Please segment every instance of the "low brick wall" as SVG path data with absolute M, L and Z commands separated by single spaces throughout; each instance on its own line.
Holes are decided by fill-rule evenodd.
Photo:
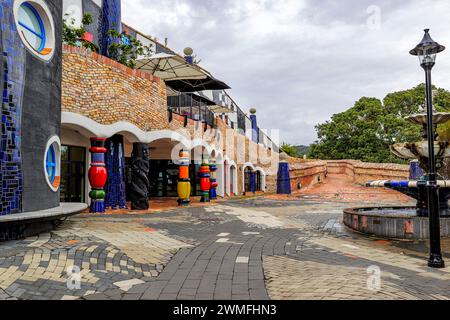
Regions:
M 328 174 L 345 174 L 353 179 L 355 183 L 363 185 L 370 181 L 377 180 L 404 180 L 409 178 L 409 165 L 389 164 L 365 163 L 360 161 L 350 160 L 342 160 L 340 161 L 327 161 L 327 166 Z
M 299 187 L 303 188 L 313 186 L 324 181 L 326 177 L 327 167 L 327 163 L 324 161 L 311 161 L 299 159 L 291 158 L 289 160 L 290 169 L 291 185 L 292 191 L 296 191 L 300 189 Z

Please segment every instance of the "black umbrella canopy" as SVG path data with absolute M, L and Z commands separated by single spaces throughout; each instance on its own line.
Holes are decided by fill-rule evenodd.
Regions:
M 166 81 L 166 84 L 173 89 L 179 92 L 192 92 L 210 90 L 222 90 L 231 89 L 227 84 L 208 75 L 205 79 L 192 79 L 174 80 Z

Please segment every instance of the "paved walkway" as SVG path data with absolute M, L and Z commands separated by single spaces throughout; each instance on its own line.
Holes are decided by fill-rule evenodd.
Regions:
M 215 205 L 172 210 L 163 213 L 150 215 L 81 216 L 70 219 L 54 232 L 36 238 L 0 244 L 0 299 L 141 299 L 158 300 L 173 299 L 186 300 L 233 299 L 237 300 L 294 299 L 449 299 L 450 269 L 433 270 L 426 267 L 427 247 L 423 242 L 390 242 L 349 233 L 340 223 L 343 208 L 361 205 L 361 193 L 374 195 L 370 199 L 364 198 L 364 205 L 396 204 L 399 195 L 355 186 L 331 176 L 327 184 L 316 187 L 290 199 L 261 198 L 222 202 Z M 330 182 L 341 191 L 358 189 L 339 198 L 330 192 L 318 197 L 324 189 L 330 190 Z M 443 245 L 447 260 L 450 265 L 450 240 L 444 240 Z

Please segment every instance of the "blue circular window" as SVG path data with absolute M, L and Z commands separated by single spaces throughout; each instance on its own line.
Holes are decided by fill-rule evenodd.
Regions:
M 25 46 L 34 54 L 40 58 L 49 61 L 53 55 L 55 44 L 54 24 L 50 10 L 47 5 L 43 0 L 30 0 L 26 1 L 22 0 L 16 0 L 14 11 L 16 22 L 17 30 Z
M 51 184 L 53 184 L 55 180 L 56 172 L 56 161 L 55 150 L 53 145 L 51 145 L 47 152 L 46 159 L 46 163 L 47 177 L 49 180 Z
M 46 38 L 45 27 L 42 19 L 35 7 L 28 2 L 23 2 L 19 9 L 18 23 L 23 28 L 19 31 L 23 33 L 24 37 L 30 46 L 40 54 L 45 48 L 46 42 Z
M 60 140 L 57 136 L 53 136 L 49 141 L 46 148 L 44 160 L 44 170 L 46 181 L 50 188 L 56 193 L 59 189 L 61 180 L 60 173 L 60 169 L 61 147 Z

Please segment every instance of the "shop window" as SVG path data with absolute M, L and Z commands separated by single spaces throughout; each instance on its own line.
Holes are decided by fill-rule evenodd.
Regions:
M 48 61 L 52 58 L 55 46 L 54 23 L 50 11 L 44 1 L 40 0 L 29 0 L 31 1 L 16 0 L 15 5 L 15 14 L 17 29 L 22 40 L 25 45 L 32 53 L 40 58 Z

